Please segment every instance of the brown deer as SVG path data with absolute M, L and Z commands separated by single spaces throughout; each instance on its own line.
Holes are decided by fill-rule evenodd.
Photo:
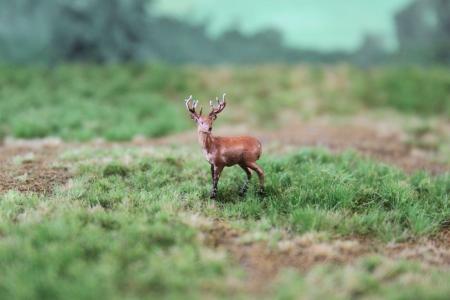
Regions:
M 210 101 L 211 110 L 208 116 L 202 116 L 202 108 L 198 114 L 196 111 L 198 100 L 193 100 L 192 95 L 185 100 L 186 107 L 190 113 L 192 119 L 197 123 L 198 139 L 204 154 L 211 167 L 212 184 L 211 199 L 215 199 L 217 195 L 217 186 L 222 170 L 226 167 L 238 165 L 245 171 L 247 177 L 240 191 L 240 195 L 244 196 L 248 187 L 248 183 L 251 179 L 251 170 L 255 171 L 258 175 L 260 183 L 259 193 L 263 193 L 264 189 L 264 173 L 261 167 L 255 163 L 260 158 L 262 151 L 262 147 L 260 141 L 255 138 L 249 136 L 229 137 L 212 136 L 212 124 L 216 119 L 218 114 L 223 111 L 226 105 L 225 98 L 225 93 L 220 101 L 216 97 L 217 105 L 213 105 L 212 101 Z

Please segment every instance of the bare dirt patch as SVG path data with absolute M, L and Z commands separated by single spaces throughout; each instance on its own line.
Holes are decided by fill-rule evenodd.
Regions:
M 232 227 L 224 221 L 215 220 L 199 227 L 203 235 L 203 242 L 209 247 L 225 250 L 237 262 L 243 267 L 247 274 L 246 285 L 250 292 L 260 293 L 265 291 L 276 277 L 280 270 L 287 268 L 293 268 L 303 273 L 320 264 L 333 264 L 342 265 L 351 264 L 361 257 L 371 255 L 381 255 L 396 260 L 409 260 L 416 261 L 423 265 L 435 267 L 446 270 L 450 269 L 450 230 L 446 230 L 432 237 L 407 242 L 383 244 L 370 239 L 353 238 L 322 240 L 313 234 L 307 234 L 299 236 L 287 236 L 273 245 L 265 241 L 254 241 L 246 242 L 243 238 L 245 232 Z
M 386 245 L 383 250 L 383 253 L 388 256 L 397 259 L 402 259 L 419 261 L 424 264 L 441 268 L 450 268 L 450 229 L 445 229 L 432 237 L 428 238 L 423 238 L 416 241 L 412 241 L 401 243 L 395 243 Z
M 273 281 L 280 270 L 284 268 L 293 268 L 305 272 L 317 264 L 326 263 L 342 264 L 349 263 L 359 257 L 369 252 L 370 248 L 367 244 L 361 244 L 357 239 L 347 240 L 336 240 L 328 242 L 320 242 L 311 235 L 306 235 L 292 239 L 284 239 L 280 241 L 275 245 L 271 245 L 266 241 L 258 241 L 246 242 L 242 240 L 243 232 L 232 228 L 224 222 L 216 221 L 210 226 L 202 229 L 205 244 L 214 248 L 223 248 L 245 269 L 247 276 L 247 286 L 250 291 L 255 292 L 262 292 Z
M 26 142 L 14 144 L 6 144 L 0 147 L 0 193 L 10 190 L 17 190 L 23 192 L 28 192 L 47 193 L 51 192 L 54 186 L 64 184 L 70 177 L 67 167 L 55 165 L 56 161 L 56 157 L 59 152 L 59 146 L 39 141 L 41 142 Z

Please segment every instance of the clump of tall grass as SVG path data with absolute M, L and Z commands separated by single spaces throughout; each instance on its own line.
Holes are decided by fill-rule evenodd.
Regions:
M 263 218 L 268 219 L 271 223 L 286 226 L 295 232 L 318 231 L 326 231 L 346 235 L 374 235 L 386 240 L 429 234 L 438 231 L 442 225 L 450 220 L 450 176 L 446 174 L 436 177 L 431 177 L 424 172 L 408 175 L 398 169 L 362 158 L 350 152 L 335 156 L 325 151 L 308 149 L 280 158 L 265 158 L 261 164 L 265 170 L 268 195 L 264 200 L 252 195 L 241 201 L 225 201 L 221 215 L 233 218 L 242 218 L 255 220 Z M 232 192 L 225 186 L 235 186 L 233 178 L 224 175 L 221 182 L 223 198 L 228 198 Z

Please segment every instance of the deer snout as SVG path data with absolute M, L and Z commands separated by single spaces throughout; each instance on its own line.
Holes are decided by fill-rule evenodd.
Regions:
M 212 128 L 212 124 L 208 124 L 207 122 L 200 121 L 198 125 L 198 130 L 202 132 L 211 132 Z

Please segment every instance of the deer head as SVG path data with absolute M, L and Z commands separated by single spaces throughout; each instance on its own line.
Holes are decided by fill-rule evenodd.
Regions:
M 202 107 L 199 113 L 196 112 L 196 108 L 199 100 L 193 100 L 192 95 L 188 98 L 185 99 L 185 103 L 186 107 L 190 113 L 191 117 L 197 124 L 199 132 L 210 133 L 212 130 L 212 125 L 218 114 L 223 111 L 226 105 L 225 98 L 225 92 L 220 101 L 217 96 L 216 99 L 217 105 L 214 105 L 212 101 L 210 101 L 211 110 L 208 116 L 202 116 Z

